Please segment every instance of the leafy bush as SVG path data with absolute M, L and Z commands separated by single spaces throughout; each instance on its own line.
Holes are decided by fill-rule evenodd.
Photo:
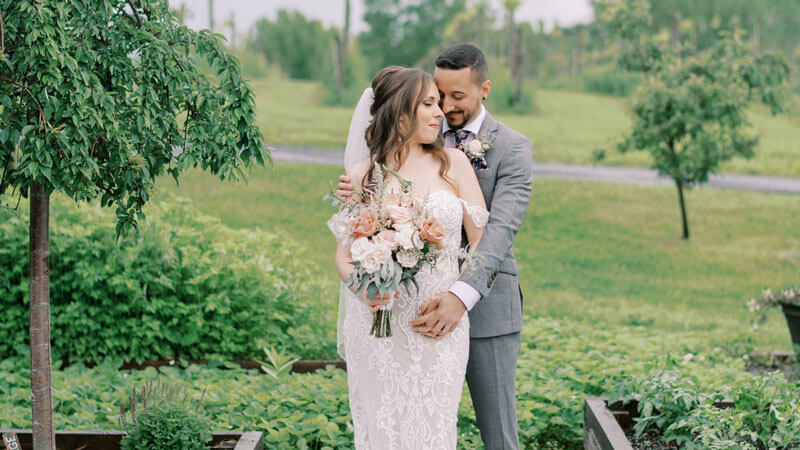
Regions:
M 187 386 L 190 398 L 198 398 L 205 389 L 203 404 L 205 412 L 211 422 L 209 430 L 261 431 L 265 433 L 265 448 L 352 448 L 353 432 L 348 403 L 346 374 L 343 370 L 330 368 L 311 374 L 295 374 L 278 379 L 215 360 L 208 366 L 192 365 L 185 369 L 165 367 L 157 371 L 153 368 L 140 371 L 118 371 L 114 365 L 106 363 L 90 369 L 77 364 L 53 372 L 53 392 L 56 428 L 77 430 L 116 429 L 120 402 L 127 401 L 127 394 L 136 386 L 159 379 L 169 383 L 181 382 Z M 30 428 L 31 420 L 28 362 L 23 358 L 0 360 L 0 405 L 0 428 Z
M 129 402 L 129 409 L 126 413 L 123 407 L 120 417 L 120 425 L 126 432 L 120 443 L 121 450 L 139 450 L 143 449 L 162 450 L 205 450 L 207 442 L 211 439 L 210 422 L 202 410 L 202 398 L 196 402 L 188 400 L 188 391 L 175 385 L 171 386 L 160 381 L 153 383 L 147 383 L 138 392 L 134 390 Z
M 196 213 L 186 201 L 154 204 L 138 231 L 116 242 L 111 212 L 96 206 L 74 206 L 68 202 L 55 202 L 51 222 L 51 315 L 54 358 L 72 361 L 132 360 L 163 358 L 206 358 L 213 354 L 229 359 L 256 357 L 266 344 L 308 358 L 328 358 L 335 354 L 335 306 L 322 298 L 324 285 L 299 257 L 303 248 L 286 237 L 258 230 L 234 230 L 220 224 L 218 219 Z M 0 325 L 0 358 L 27 353 L 28 327 L 28 253 L 27 224 L 19 217 L 7 213 L 0 226 L 0 269 L 8 283 L 0 283 L 0 306 L 4 312 Z
M 641 416 L 636 421 L 635 430 L 638 435 L 648 430 L 656 430 L 662 434 L 663 441 L 672 443 L 681 448 L 699 449 L 712 448 L 744 448 L 751 449 L 774 448 L 796 448 L 800 443 L 800 402 L 797 398 L 795 385 L 786 381 L 782 374 L 775 372 L 739 383 L 734 386 L 702 386 L 698 379 L 690 374 L 684 374 L 677 368 L 655 370 L 647 376 L 638 376 L 620 383 L 612 396 L 611 401 L 621 400 L 624 404 L 636 399 Z M 727 398 L 733 400 L 735 406 L 731 408 L 720 408 L 713 404 Z
M 583 84 L 586 91 L 622 97 L 628 97 L 641 83 L 643 78 L 639 74 L 627 72 L 615 67 L 606 67 L 588 69 L 583 77 Z
M 647 374 L 654 368 L 677 368 L 695 378 L 697 386 L 708 386 L 709 392 L 715 392 L 723 386 L 752 386 L 753 376 L 746 372 L 739 352 L 752 350 L 747 347 L 751 335 L 745 330 L 740 337 L 729 338 L 723 343 L 710 339 L 707 331 L 683 329 L 667 332 L 640 327 L 604 327 L 586 322 L 556 320 L 526 314 L 517 373 L 517 410 L 522 448 L 582 449 L 583 402 L 586 396 L 607 395 L 622 381 Z M 267 447 L 320 447 L 352 448 L 352 427 L 347 398 L 346 372 L 331 368 L 314 374 L 270 376 L 243 370 L 229 363 L 213 362 L 206 367 L 190 366 L 186 370 L 173 367 L 160 368 L 161 376 L 170 381 L 182 380 L 191 386 L 191 396 L 207 390 L 204 404 L 215 429 L 227 429 L 265 431 Z M 75 365 L 53 372 L 56 426 L 77 429 L 112 428 L 116 426 L 114 405 L 124 398 L 123 391 L 159 376 L 155 369 L 118 372 L 113 364 L 107 363 L 91 369 Z M 26 357 L 0 362 L 0 399 L 0 427 L 26 427 L 30 425 L 29 379 Z M 465 387 L 458 418 L 459 448 L 470 449 L 482 448 L 469 395 Z M 274 355 L 269 365 L 274 368 L 282 366 L 285 358 Z M 772 401 L 772 391 L 764 390 L 764 402 Z

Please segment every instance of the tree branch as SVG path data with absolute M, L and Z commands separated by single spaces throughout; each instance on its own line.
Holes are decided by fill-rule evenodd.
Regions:
M 45 129 L 45 133 L 48 134 L 48 125 L 42 106 L 30 90 L 24 85 L 14 80 L 9 79 L 5 78 L 0 78 L 0 80 L 17 86 L 21 88 L 27 92 L 35 103 L 39 110 L 39 120 L 43 125 Z
M 127 0 L 127 2 L 133 11 L 135 17 L 138 24 L 140 28 L 144 25 L 141 18 L 138 12 L 138 10 L 135 4 L 134 0 Z
M 2 11 L 0 11 L 0 53 L 4 53 L 5 51 L 5 41 L 4 24 Z

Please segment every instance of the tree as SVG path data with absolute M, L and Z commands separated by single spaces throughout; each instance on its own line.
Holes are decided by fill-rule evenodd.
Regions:
M 340 34 L 334 34 L 334 74 L 337 87 L 339 91 L 343 91 L 347 84 L 347 75 L 349 66 L 347 56 L 349 47 L 350 29 L 350 17 L 351 13 L 350 0 L 345 0 L 345 9 L 344 26 Z
M 673 179 L 677 190 L 682 221 L 682 235 L 685 240 L 690 237 L 684 195 L 684 190 L 706 182 L 710 174 L 718 171 L 721 164 L 736 156 L 751 157 L 759 140 L 747 132 L 746 106 L 756 98 L 769 105 L 775 114 L 780 111 L 785 93 L 788 66 L 781 58 L 767 53 L 757 56 L 746 50 L 740 32 L 726 35 L 711 48 L 694 56 L 681 60 L 668 43 L 655 40 L 647 31 L 650 21 L 647 1 L 612 1 L 603 2 L 600 16 L 609 29 L 621 39 L 624 45 L 619 61 L 629 70 L 645 72 L 646 80 L 633 99 L 633 128 L 630 134 L 619 146 L 620 151 L 648 150 L 653 158 L 653 166 L 659 174 Z
M 0 165 L 3 169 L 0 196 L 10 188 L 30 196 L 30 229 L 31 387 L 34 449 L 55 449 L 50 384 L 49 267 L 49 196 L 60 191 L 78 202 L 99 199 L 104 206 L 116 205 L 118 235 L 136 227 L 157 177 L 167 172 L 177 180 L 182 169 L 199 166 L 223 179 L 245 177 L 242 168 L 252 162 L 263 164 L 269 157 L 255 123 L 253 93 L 242 79 L 237 60 L 225 52 L 218 37 L 205 31 L 198 33 L 180 25 L 165 0 L 75 0 L 68 3 L 54 0 L 7 0 L 0 2 L 0 123 Z M 213 80 L 198 69 L 196 57 L 205 59 L 215 71 Z
M 363 19 L 370 28 L 359 36 L 359 46 L 370 65 L 370 76 L 383 67 L 390 65 L 414 66 L 433 49 L 442 42 L 445 28 L 464 7 L 464 0 L 431 0 L 423 2 L 416 2 L 400 0 L 365 0 L 365 11 Z
M 522 90 L 524 70 L 523 65 L 523 56 L 521 31 L 517 25 L 515 19 L 515 11 L 520 6 L 521 0 L 504 0 L 504 6 L 507 12 L 507 27 L 509 35 L 509 49 L 508 53 L 509 69 L 514 85 L 513 107 L 518 106 L 522 100 Z
M 325 80 L 333 70 L 333 63 L 331 48 L 334 31 L 326 30 L 318 20 L 309 20 L 301 12 L 293 11 L 279 10 L 275 20 L 261 19 L 255 23 L 254 33 L 249 46 L 254 50 L 262 53 L 269 63 L 278 65 L 284 73 L 294 79 L 315 80 Z

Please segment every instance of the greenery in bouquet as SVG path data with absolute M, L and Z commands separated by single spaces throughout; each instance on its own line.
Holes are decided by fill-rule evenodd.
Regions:
M 350 248 L 354 270 L 344 283 L 358 295 L 364 293 L 369 300 L 393 295 L 402 287 L 408 292 L 418 288 L 415 278 L 424 265 L 429 264 L 432 268 L 446 260 L 455 262 L 457 258 L 469 259 L 469 255 L 464 249 L 445 247 L 446 231 L 442 223 L 430 214 L 421 198 L 415 195 L 413 183 L 405 179 L 396 172 L 376 162 L 374 181 L 360 192 L 347 199 L 329 193 L 332 204 L 341 208 L 329 223 L 329 228 Z M 391 336 L 390 322 L 392 301 L 375 313 L 371 334 L 380 337 Z M 396 191 L 388 189 L 389 181 L 384 172 L 399 179 L 400 189 Z
M 758 325 L 764 322 L 766 318 L 767 311 L 775 307 L 786 305 L 800 306 L 800 289 L 797 284 L 789 288 L 783 289 L 778 292 L 774 292 L 768 288 L 762 291 L 759 297 L 750 299 L 747 304 L 749 310 L 756 315 L 755 322 L 753 326 L 754 331 L 758 331 Z

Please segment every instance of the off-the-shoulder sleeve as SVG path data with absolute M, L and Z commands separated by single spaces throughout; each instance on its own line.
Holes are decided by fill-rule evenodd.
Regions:
M 484 228 L 488 223 L 490 214 L 488 210 L 478 205 L 472 204 L 462 199 L 460 199 L 464 207 L 467 214 L 478 228 Z
M 345 245 L 349 244 L 350 233 L 348 232 L 349 219 L 345 209 L 334 214 L 327 223 L 327 225 L 338 241 L 342 241 Z

